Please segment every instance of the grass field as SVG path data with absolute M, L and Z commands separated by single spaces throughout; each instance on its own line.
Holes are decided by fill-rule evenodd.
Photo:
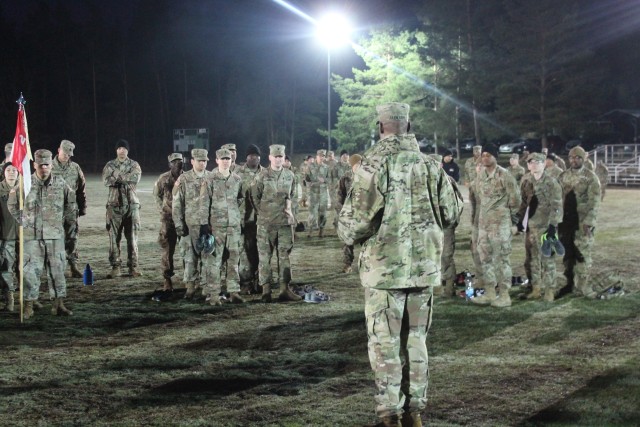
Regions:
M 256 295 L 243 305 L 212 307 L 179 299 L 164 303 L 153 303 L 149 296 L 162 282 L 159 265 L 160 251 L 156 242 L 159 220 L 150 194 L 155 176 L 147 175 L 140 184 L 143 222 L 139 243 L 142 277 L 108 280 L 108 240 L 104 225 L 106 192 L 96 175 L 88 178 L 89 214 L 81 219 L 80 262 L 92 264 L 96 278 L 95 286 L 83 288 L 81 279 L 69 279 L 68 305 L 75 314 L 69 318 L 50 316 L 48 304 L 23 326 L 15 313 L 0 313 L 0 425 L 110 425 L 361 426 L 375 423 L 373 395 L 375 391 L 367 356 L 362 290 L 357 274 L 340 274 L 341 244 L 332 229 L 323 240 L 299 235 L 291 258 L 295 283 L 311 284 L 332 296 L 328 304 L 286 303 L 262 304 Z M 517 301 L 518 288 L 512 288 L 513 306 L 506 309 L 473 306 L 462 299 L 437 300 L 429 342 L 431 376 L 430 399 L 425 419 L 430 426 L 640 425 L 640 294 L 636 292 L 640 273 L 638 258 L 640 219 L 639 191 L 610 188 L 598 221 L 593 269 L 602 275 L 620 273 L 628 295 L 602 302 L 567 296 L 553 303 Z M 472 269 L 469 247 L 469 210 L 468 206 L 458 231 L 457 270 Z M 514 274 L 523 275 L 523 237 L 515 236 L 512 263 Z

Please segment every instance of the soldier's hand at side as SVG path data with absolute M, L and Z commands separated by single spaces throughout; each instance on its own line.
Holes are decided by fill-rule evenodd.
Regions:
M 525 229 L 523 224 L 522 221 L 518 221 L 517 225 L 516 223 L 517 231 L 522 233 L 525 232 Z
M 556 226 L 550 224 L 546 232 L 548 240 L 549 239 L 556 239 L 557 237 L 557 233 Z
M 592 237 L 592 235 L 593 227 L 590 226 L 586 224 L 582 224 L 584 225 L 582 226 L 584 234 L 588 237 Z
M 513 225 L 517 225 L 520 221 L 520 218 L 518 214 L 511 214 L 511 220 Z

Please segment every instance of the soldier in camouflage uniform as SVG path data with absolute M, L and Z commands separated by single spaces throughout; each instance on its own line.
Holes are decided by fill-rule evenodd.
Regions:
M 360 164 L 362 156 L 358 154 L 355 154 L 349 157 L 348 162 L 350 169 L 342 175 L 339 181 L 337 192 L 337 203 L 336 210 L 338 215 L 342 208 L 352 184 L 353 178 L 353 174 Z M 347 274 L 352 272 L 352 265 L 354 258 L 354 245 L 344 244 L 343 247 L 343 267 L 342 272 Z
M 309 202 L 308 237 L 311 237 L 312 231 L 315 227 L 319 229 L 319 237 L 323 237 L 323 231 L 326 224 L 327 198 L 327 191 L 329 180 L 329 170 L 324 161 L 326 154 L 326 150 L 317 150 L 315 162 L 310 164 L 306 172 L 305 180 L 309 189 Z
M 230 143 L 221 146 L 222 149 L 226 149 L 230 151 L 231 155 L 231 162 L 230 171 L 234 173 L 237 166 L 236 164 L 237 154 L 236 144 Z
M 480 158 L 482 149 L 482 145 L 473 146 L 473 157 L 466 160 L 464 165 L 465 177 L 465 184 L 469 187 L 474 180 L 476 175 L 476 165 L 480 162 Z
M 607 167 L 602 160 L 599 160 L 595 169 L 595 173 L 600 181 L 601 191 L 601 200 L 602 202 L 605 196 L 606 188 L 609 182 L 609 171 Z
M 298 170 L 300 176 L 299 179 L 302 188 L 300 204 L 302 206 L 308 206 L 308 198 L 309 188 L 305 180 L 306 174 L 307 174 L 309 165 L 313 162 L 313 156 L 307 156 L 300 166 Z
M 300 196 L 300 191 L 299 186 L 300 182 L 299 175 L 297 169 L 292 165 L 289 157 L 285 155 L 285 159 L 283 164 L 283 168 L 290 170 L 294 175 L 294 185 L 295 193 L 294 200 L 298 201 Z M 296 219 L 299 217 L 299 202 L 293 203 L 293 214 Z
M 259 260 L 259 276 L 262 289 L 262 301 L 271 302 L 271 290 L 280 286 L 279 300 L 298 301 L 302 298 L 289 289 L 292 277 L 289 257 L 293 247 L 294 231 L 296 220 L 293 213 L 296 208 L 297 200 L 297 193 L 295 187 L 295 179 L 292 172 L 283 168 L 285 149 L 284 145 L 270 145 L 270 166 L 259 173 L 252 184 L 251 191 L 252 202 L 258 214 L 257 225 Z M 274 252 L 276 252 L 280 283 L 276 283 L 272 278 L 271 263 Z
M 2 173 L 6 165 L 7 164 L 11 162 L 11 156 L 13 147 L 13 143 L 7 143 L 5 146 L 4 150 L 5 154 L 5 158 L 3 160 L 0 164 L 0 181 L 4 180 L 5 178 L 3 173 Z
M 507 307 L 511 305 L 509 290 L 511 286 L 512 271 L 510 266 L 511 242 L 512 235 L 511 224 L 517 224 L 517 211 L 520 205 L 521 199 L 519 188 L 513 176 L 505 169 L 497 164 L 498 151 L 496 145 L 488 144 L 483 148 L 482 159 L 484 169 L 477 177 L 476 196 L 479 201 L 478 211 L 478 240 L 477 247 L 482 267 L 482 277 L 484 284 L 484 294 L 471 300 L 475 303 L 482 305 L 490 304 L 494 307 Z M 496 287 L 497 285 L 499 294 L 496 299 Z
M 256 145 L 249 145 L 246 154 L 246 163 L 235 170 L 242 181 L 243 204 L 240 209 L 242 217 L 242 244 L 240 250 L 239 271 L 241 288 L 243 294 L 257 293 L 259 285 L 258 271 L 259 259 L 257 243 L 257 214 L 251 202 L 250 192 L 252 182 L 259 172 L 264 169 L 260 164 L 261 151 Z
M 76 203 L 78 211 L 78 216 L 85 216 L 87 207 L 85 186 L 86 182 L 82 170 L 78 164 L 70 160 L 73 155 L 75 146 L 71 141 L 63 140 L 58 149 L 58 154 L 53 160 L 51 171 L 51 175 L 62 177 L 75 193 Z M 71 228 L 65 229 L 65 245 L 67 257 L 67 261 L 70 267 L 71 277 L 78 278 L 82 278 L 82 274 L 77 267 L 78 257 L 77 244 L 78 246 L 78 218 L 70 225 Z
M 6 303 L 5 309 L 10 312 L 14 312 L 14 294 L 16 287 L 16 241 L 18 238 L 18 223 L 9 211 L 8 202 L 10 192 L 16 185 L 19 173 L 16 167 L 9 163 L 2 166 L 4 179 L 0 184 L 0 280 L 4 289 L 4 295 Z
M 597 176 L 584 165 L 587 154 L 580 146 L 571 149 L 569 153 L 569 168 L 560 175 L 559 182 L 562 188 L 563 198 L 563 220 L 559 228 L 560 239 L 566 250 L 563 261 L 565 269 L 564 273 L 567 279 L 567 288 L 561 291 L 572 290 L 577 294 L 592 298 L 595 294 L 588 282 L 589 269 L 592 263 L 591 252 L 594 240 L 595 227 L 600 203 L 600 184 Z
M 24 208 L 21 212 L 16 187 L 10 191 L 8 202 L 9 210 L 16 220 L 21 220 L 24 231 L 24 263 L 23 267 L 24 283 L 24 319 L 32 318 L 34 302 L 39 298 L 40 276 L 45 271 L 49 282 L 50 296 L 53 300 L 52 314 L 72 315 L 71 311 L 65 307 L 63 300 L 66 296 L 65 261 L 65 228 L 75 221 L 77 213 L 73 191 L 61 177 L 51 175 L 52 152 L 40 149 L 34 153 L 35 172 L 32 176 L 32 187 L 24 202 Z
M 552 154 L 548 154 L 545 159 L 545 175 L 548 175 L 553 178 L 557 179 L 563 171 L 557 164 L 554 160 L 558 157 Z
M 523 149 L 522 153 L 520 157 L 519 163 L 523 168 L 523 169 L 527 170 L 527 161 L 530 153 L 527 148 L 526 145 Z
M 160 228 L 158 240 L 162 251 L 161 266 L 164 280 L 163 291 L 173 291 L 173 284 L 171 279 L 174 275 L 174 255 L 178 238 L 172 216 L 173 187 L 183 171 L 183 155 L 180 153 L 173 153 L 168 156 L 169 166 L 170 170 L 160 175 L 158 179 L 154 184 L 153 193 L 156 204 L 160 212 Z
M 481 263 L 477 245 L 478 241 L 479 227 L 479 205 L 480 207 L 479 194 L 477 188 L 478 179 L 474 179 L 474 180 L 469 187 L 469 199 L 471 207 L 471 238 L 470 247 L 475 270 L 475 276 L 474 287 L 479 288 L 484 288 L 484 283 L 482 279 L 482 263 Z M 480 162 L 476 166 L 476 177 L 485 169 Z
M 376 396 L 376 412 L 385 425 L 399 426 L 402 418 L 406 425 L 422 426 L 420 414 L 426 407 L 429 372 L 426 338 L 431 322 L 433 299 L 433 287 L 441 285 L 440 260 L 442 249 L 442 229 L 456 222 L 458 209 L 452 187 L 443 170 L 437 162 L 421 154 L 414 135 L 409 134 L 408 104 L 391 103 L 378 106 L 380 141 L 363 155 L 361 166 L 355 171 L 351 191 L 340 214 L 338 235 L 347 244 L 363 243 L 359 261 L 360 278 L 365 289 L 365 314 L 367 322 L 369 357 L 378 389 Z
M 129 145 L 126 140 L 121 139 L 116 144 L 117 158 L 108 162 L 103 169 L 102 178 L 105 186 L 109 187 L 106 218 L 106 226 L 110 239 L 109 261 L 112 269 L 106 278 L 114 278 L 120 276 L 121 255 L 120 244 L 123 232 L 127 241 L 127 264 L 131 277 L 141 276 L 138 270 L 138 249 L 137 242 L 140 225 L 140 203 L 136 191 L 137 185 L 141 177 L 141 169 L 138 163 L 128 157 Z
M 531 173 L 531 177 L 521 183 L 521 193 L 522 199 L 518 213 L 519 221 L 517 225 L 519 230 L 524 231 L 525 227 L 523 221 L 526 217 L 526 226 L 525 249 L 526 253 L 525 268 L 529 273 L 533 291 L 527 295 L 527 299 L 537 299 L 544 295 L 544 300 L 551 303 L 554 299 L 556 273 L 555 256 L 545 257 L 541 255 L 541 240 L 544 233 L 548 239 L 556 238 L 557 228 L 562 219 L 562 192 L 559 184 L 556 179 L 550 176 L 545 169 L 545 155 L 541 153 L 532 153 L 529 157 L 528 168 Z
M 329 188 L 331 201 L 331 205 L 334 211 L 334 218 L 333 225 L 337 231 L 338 219 L 342 204 L 338 202 L 338 189 L 341 178 L 347 173 L 351 173 L 351 167 L 349 163 L 349 154 L 346 150 L 342 150 L 339 161 L 335 163 L 333 167 L 330 171 L 331 185 Z
M 203 269 L 206 275 L 207 287 L 204 292 L 209 296 L 210 305 L 222 305 L 220 294 L 222 288 L 221 269 L 226 264 L 225 279 L 227 290 L 230 294 L 230 303 L 242 303 L 246 301 L 239 295 L 240 290 L 239 273 L 238 268 L 241 243 L 241 227 L 242 219 L 240 207 L 243 203 L 242 182 L 241 178 L 230 170 L 232 159 L 231 150 L 222 148 L 216 151 L 216 162 L 218 166 L 212 173 L 207 176 L 201 187 L 200 204 L 200 211 L 201 225 L 199 229 L 199 238 L 212 233 L 215 239 L 215 249 L 213 254 L 204 253 L 202 257 Z
M 334 151 L 328 151 L 325 159 L 325 163 L 327 166 L 329 174 L 327 184 L 328 197 L 328 201 L 332 209 L 335 210 L 336 200 L 335 201 L 336 194 L 335 190 L 338 184 L 338 179 L 336 179 L 337 174 L 335 170 L 336 166 L 338 165 L 338 161 L 336 161 Z M 337 216 L 335 216 L 333 224 L 335 229 L 337 230 Z
M 202 187 L 206 180 L 209 173 L 206 169 L 208 158 L 208 152 L 204 149 L 191 149 L 191 161 L 192 169 L 184 173 L 176 180 L 172 192 L 173 201 L 172 208 L 172 216 L 177 236 L 181 238 L 179 247 L 184 263 L 183 281 L 186 287 L 185 299 L 190 299 L 194 296 L 196 289 L 205 284 L 206 278 L 202 271 L 201 252 L 196 246 L 202 221 L 201 205 L 200 200 Z
M 525 173 L 525 169 L 519 164 L 519 158 L 518 154 L 512 154 L 509 161 L 510 165 L 507 169 L 508 172 L 512 174 L 518 184 L 522 181 L 521 180 Z

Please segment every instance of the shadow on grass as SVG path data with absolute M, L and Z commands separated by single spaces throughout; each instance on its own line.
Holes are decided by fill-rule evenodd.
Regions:
M 553 405 L 543 409 L 519 425 L 524 426 L 547 425 L 551 424 L 564 425 L 636 425 L 640 419 L 640 375 L 637 370 L 637 363 L 633 366 L 628 366 L 612 369 L 594 377 L 583 387 Z

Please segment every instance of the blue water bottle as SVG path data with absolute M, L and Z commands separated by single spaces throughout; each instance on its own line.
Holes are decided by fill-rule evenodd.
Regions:
M 89 286 L 94 285 L 94 282 L 93 273 L 89 264 L 86 264 L 86 266 L 83 273 L 83 285 L 85 286 Z
M 466 299 L 467 301 L 475 297 L 475 290 L 473 286 L 473 281 L 472 277 L 470 273 L 467 273 L 465 277 L 465 293 Z

